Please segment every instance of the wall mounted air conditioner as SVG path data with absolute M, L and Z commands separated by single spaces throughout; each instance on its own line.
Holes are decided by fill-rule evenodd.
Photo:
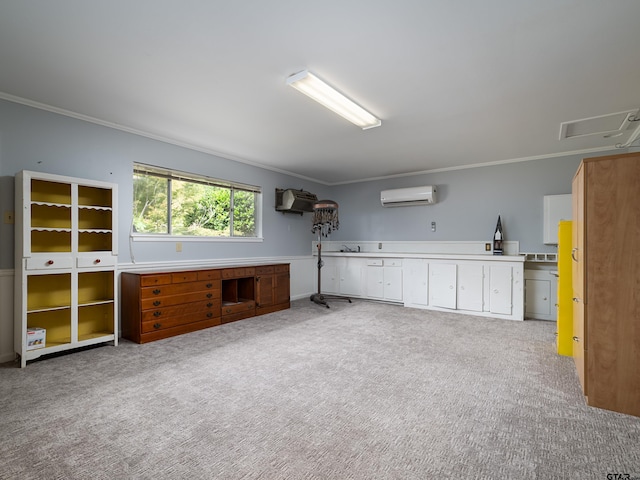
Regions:
M 296 213 L 301 215 L 305 212 L 313 212 L 313 204 L 318 200 L 315 194 L 303 190 L 289 189 L 282 189 L 276 188 L 275 193 L 276 201 L 275 210 L 284 213 Z
M 417 205 L 434 204 L 437 200 L 436 195 L 437 191 L 435 186 L 422 186 L 418 187 L 415 187 L 385 190 L 381 192 L 381 202 L 382 206 L 387 207 L 410 206 Z

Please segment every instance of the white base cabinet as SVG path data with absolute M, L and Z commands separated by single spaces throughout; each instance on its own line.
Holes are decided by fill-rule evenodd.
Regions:
M 403 290 L 402 285 L 403 281 L 402 266 L 402 259 L 384 259 L 368 259 L 366 269 L 366 292 L 365 296 L 369 298 L 395 302 L 401 302 L 403 298 Z
M 517 320 L 524 320 L 523 264 L 520 262 L 491 261 L 439 260 L 425 259 L 419 271 L 411 276 L 419 283 L 415 285 L 408 285 L 405 281 L 405 291 L 410 301 L 405 301 L 405 306 L 438 310 L 454 310 L 461 313 Z M 422 285 L 428 292 L 428 304 L 410 300 L 420 295 L 413 290 Z M 429 272 L 427 285 L 420 281 L 420 277 L 425 271 Z
M 550 270 L 531 270 L 527 269 L 524 273 L 525 291 L 525 318 L 556 321 L 557 317 L 557 305 L 558 301 L 557 297 L 558 283 L 557 273 Z
M 364 292 L 363 284 L 365 280 L 364 276 L 365 258 L 341 257 L 329 257 L 323 257 L 324 265 L 321 270 L 321 279 L 322 293 L 361 297 Z
M 446 258 L 395 258 L 348 255 L 323 257 L 325 264 L 322 270 L 322 293 L 344 295 L 403 304 L 407 307 L 459 312 L 475 315 L 518 320 L 524 320 L 524 261 L 519 259 L 508 260 L 504 258 L 480 257 L 474 260 L 462 259 L 452 255 Z

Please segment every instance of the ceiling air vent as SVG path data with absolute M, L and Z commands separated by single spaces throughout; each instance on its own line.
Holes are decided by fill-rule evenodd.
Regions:
M 560 134 L 559 140 L 596 135 L 601 135 L 607 138 L 616 136 L 623 133 L 629 129 L 635 128 L 640 109 L 635 109 L 611 114 L 587 118 L 561 123 Z

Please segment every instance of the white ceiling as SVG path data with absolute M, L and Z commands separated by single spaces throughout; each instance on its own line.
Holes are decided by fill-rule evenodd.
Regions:
M 640 0 L 270 0 L 0 0 L 0 97 L 69 112 L 235 159 L 331 184 L 479 164 L 600 151 L 635 139 L 636 122 L 615 139 L 597 135 L 558 140 L 562 122 L 640 108 Z M 383 126 L 363 131 L 284 84 L 287 76 L 304 69 L 311 70 L 381 118 Z

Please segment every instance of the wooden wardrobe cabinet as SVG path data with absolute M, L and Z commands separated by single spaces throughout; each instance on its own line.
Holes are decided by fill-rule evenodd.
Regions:
M 583 391 L 589 405 L 640 417 L 640 254 L 640 153 L 584 159 L 575 175 L 572 186 L 573 211 L 572 238 L 574 319 L 573 324 L 573 354 Z

